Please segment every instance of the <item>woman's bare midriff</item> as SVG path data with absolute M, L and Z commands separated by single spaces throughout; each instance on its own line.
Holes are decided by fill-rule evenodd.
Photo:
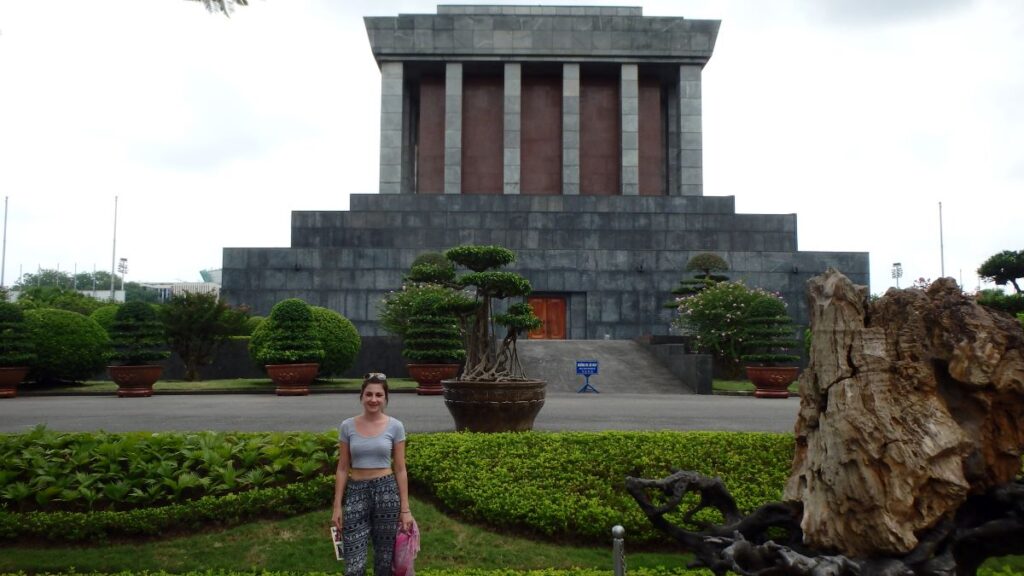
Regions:
M 388 468 L 368 469 L 363 469 L 353 468 L 349 470 L 349 477 L 353 480 L 360 481 L 371 480 L 389 475 L 393 473 L 392 469 Z

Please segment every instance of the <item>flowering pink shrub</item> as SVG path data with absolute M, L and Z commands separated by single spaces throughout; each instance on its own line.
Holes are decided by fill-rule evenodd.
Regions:
M 727 365 L 735 367 L 739 365 L 746 330 L 745 326 L 749 311 L 756 301 L 768 298 L 782 301 L 780 295 L 758 288 L 749 288 L 741 282 L 728 281 L 716 283 L 695 294 L 683 296 L 676 300 L 679 316 L 672 322 L 682 333 L 692 335 L 697 349 L 714 356 Z

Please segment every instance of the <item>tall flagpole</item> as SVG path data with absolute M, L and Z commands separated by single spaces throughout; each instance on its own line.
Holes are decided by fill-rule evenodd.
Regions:
M 111 273 L 110 296 L 110 301 L 115 302 L 115 272 L 116 250 L 117 217 L 117 212 L 118 198 L 115 194 L 114 213 L 113 240 Z
M 0 259 L 0 288 L 5 287 L 4 276 L 6 265 L 6 249 L 7 227 L 8 205 L 9 197 L 5 196 L 4 215 L 3 237 L 2 256 Z
M 938 204 L 939 212 L 940 246 L 940 277 L 945 277 L 944 266 L 944 248 L 943 233 L 942 210 L 942 204 L 940 201 Z

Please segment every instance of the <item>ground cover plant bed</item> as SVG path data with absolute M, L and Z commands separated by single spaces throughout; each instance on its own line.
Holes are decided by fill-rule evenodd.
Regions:
M 201 381 L 161 380 L 155 384 L 155 394 L 167 393 L 274 393 L 274 386 L 269 378 L 263 379 L 240 378 Z M 20 391 L 23 396 L 42 395 L 86 394 L 109 395 L 115 393 L 117 388 L 113 382 L 102 380 L 91 380 L 81 383 L 27 384 Z M 311 385 L 311 393 L 326 392 L 347 392 L 358 393 L 363 380 L 346 378 L 319 379 Z M 393 391 L 413 391 L 417 384 L 412 380 L 401 378 L 389 378 L 389 388 Z
M 608 527 L 619 524 L 625 527 L 632 545 L 663 544 L 669 540 L 654 529 L 624 489 L 625 476 L 660 477 L 677 468 L 698 470 L 705 474 L 723 478 L 742 509 L 750 509 L 780 498 L 793 453 L 793 438 L 786 434 L 713 432 L 603 432 L 591 433 L 425 434 L 410 439 L 407 457 L 410 479 L 415 487 L 436 500 L 446 510 L 472 521 L 514 529 L 562 541 L 589 542 L 606 540 Z M 697 516 L 706 521 L 716 520 L 714 515 Z
M 417 561 L 417 570 L 453 574 L 508 568 L 611 570 L 610 526 L 624 524 L 630 569 L 685 566 L 690 557 L 667 545 L 647 526 L 622 486 L 624 475 L 655 476 L 674 467 L 692 467 L 723 478 L 746 509 L 778 497 L 792 452 L 792 437 L 776 434 L 642 432 L 607 432 L 603 433 L 415 434 L 409 437 L 409 469 L 413 479 L 412 508 L 422 530 L 423 551 Z M 336 438 L 335 433 L 185 434 L 62 434 L 39 428 L 28 434 L 0 435 L 4 483 L 0 481 L 0 572 L 85 572 L 243 570 L 294 572 L 333 572 L 338 570 L 326 537 L 333 478 L 319 473 L 309 480 L 294 475 L 284 484 L 223 495 L 196 492 L 197 499 L 179 499 L 165 506 L 102 510 L 97 499 L 91 512 L 61 512 L 62 499 L 53 499 L 44 511 L 16 512 L 6 494 L 13 484 L 34 482 L 34 475 L 11 482 L 14 462 L 67 466 L 116 462 L 122 467 L 147 446 L 182 468 L 205 449 L 213 453 L 221 440 L 232 438 L 237 454 L 259 445 L 261 452 L 300 463 L 312 452 L 326 454 L 332 473 Z M 1024 573 L 1024 560 L 1012 557 L 988 563 L 1001 574 Z M 105 516 L 120 530 L 105 531 Z M 77 474 L 94 474 L 85 467 Z M 176 520 L 173 510 L 184 510 Z

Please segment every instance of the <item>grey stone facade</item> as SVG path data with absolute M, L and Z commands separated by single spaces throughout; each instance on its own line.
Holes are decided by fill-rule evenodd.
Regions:
M 364 336 L 383 334 L 376 322 L 378 302 L 390 291 L 398 289 L 414 257 L 427 250 L 439 251 L 461 244 L 499 244 L 515 250 L 519 258 L 512 267 L 530 280 L 537 294 L 564 295 L 568 302 L 567 329 L 569 338 L 630 338 L 668 333 L 671 311 L 662 308 L 692 255 L 713 251 L 729 261 L 731 278 L 782 293 L 800 323 L 807 318 L 803 296 L 805 282 L 831 265 L 847 274 L 855 283 L 868 284 L 868 254 L 797 251 L 797 215 L 735 214 L 733 197 L 659 197 L 400 195 L 352 195 L 350 212 L 293 212 L 291 248 L 225 248 L 223 266 L 224 295 L 230 303 L 250 305 L 256 314 L 265 314 L 280 299 L 294 296 L 338 311 L 350 319 Z
M 437 13 L 365 19 L 369 39 L 382 73 L 380 194 L 353 194 L 348 212 L 293 212 L 290 248 L 224 248 L 222 296 L 231 304 L 248 304 L 256 314 L 266 314 L 278 300 L 294 296 L 345 314 L 365 337 L 383 334 L 376 321 L 378 304 L 389 291 L 399 289 L 412 260 L 423 251 L 440 251 L 462 244 L 498 244 L 516 251 L 519 260 L 510 268 L 529 278 L 536 294 L 565 298 L 567 335 L 570 339 L 626 338 L 668 334 L 672 312 L 664 307 L 692 255 L 714 251 L 731 265 L 729 277 L 782 293 L 799 323 L 805 323 L 804 282 L 831 265 L 859 284 L 869 284 L 866 252 L 801 252 L 798 248 L 796 215 L 736 214 L 732 197 L 702 196 L 701 70 L 713 52 L 719 21 L 642 17 L 641 8 L 508 6 L 439 6 Z M 527 67 L 542 65 L 561 74 L 562 195 L 537 196 L 521 189 L 521 91 Z M 497 66 L 502 78 L 503 181 L 499 195 L 472 195 L 462 191 L 463 77 L 482 64 Z M 621 158 L 620 196 L 594 196 L 581 187 L 581 78 L 590 65 L 618 75 Z M 417 81 L 426 74 L 443 75 L 444 97 L 443 148 L 443 194 L 417 194 L 415 149 Z M 638 181 L 638 77 L 658 78 L 663 95 L 665 196 L 640 196 Z

